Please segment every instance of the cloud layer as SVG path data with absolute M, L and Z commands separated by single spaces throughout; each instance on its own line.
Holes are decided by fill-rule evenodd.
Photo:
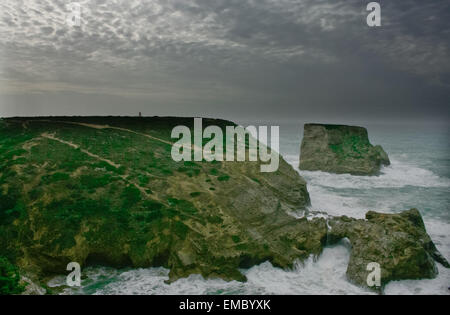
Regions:
M 27 114 L 131 114 L 141 111 L 148 115 L 200 115 L 230 117 L 340 117 L 381 118 L 385 116 L 430 117 L 448 117 L 450 93 L 450 5 L 448 1 L 382 1 L 382 27 L 370 29 L 366 23 L 366 2 L 359 0 L 133 0 L 81 0 L 81 26 L 71 26 L 65 21 L 70 11 L 66 5 L 71 1 L 29 0 L 3 0 L 0 6 L 0 115 Z

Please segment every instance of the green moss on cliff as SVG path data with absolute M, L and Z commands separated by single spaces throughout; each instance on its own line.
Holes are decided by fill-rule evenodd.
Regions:
M 4 295 L 19 294 L 25 290 L 24 286 L 20 284 L 20 276 L 18 268 L 12 264 L 4 257 L 0 257 L 0 295 Z
M 358 135 L 347 134 L 343 138 L 341 143 L 337 144 L 330 144 L 329 146 L 333 152 L 337 155 L 339 159 L 343 160 L 349 158 L 354 158 L 358 159 L 363 158 L 365 154 L 367 154 L 369 150 L 370 144 L 367 138 L 362 137 Z

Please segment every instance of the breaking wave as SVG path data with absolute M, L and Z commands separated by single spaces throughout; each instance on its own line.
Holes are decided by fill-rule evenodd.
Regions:
M 334 174 L 318 171 L 313 172 L 309 171 L 300 171 L 300 173 L 307 181 L 309 185 L 317 185 L 336 188 L 352 188 L 356 189 L 379 188 L 399 188 L 408 186 L 423 187 L 450 187 L 450 179 L 439 176 L 429 170 L 398 160 L 391 159 L 391 166 L 383 167 L 382 168 L 379 176 L 353 176 L 349 174 Z M 299 161 L 298 157 L 292 155 L 288 155 L 285 160 L 292 165 L 297 170 Z

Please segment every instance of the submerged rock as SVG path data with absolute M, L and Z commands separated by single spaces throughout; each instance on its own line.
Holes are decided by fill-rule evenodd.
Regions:
M 367 279 L 369 272 L 367 268 L 368 264 L 374 262 L 379 264 L 381 268 L 381 287 L 393 280 L 434 278 L 438 272 L 435 262 L 436 261 L 449 269 L 450 266 L 446 259 L 441 255 L 428 235 L 420 213 L 416 208 L 397 214 L 384 214 L 371 211 L 366 214 L 366 220 L 359 220 L 346 217 L 337 217 L 329 221 L 330 229 L 328 241 L 333 243 L 343 238 L 349 238 L 351 245 L 351 253 L 347 273 L 348 279 L 358 285 L 367 286 Z
M 321 171 L 333 173 L 348 173 L 354 175 L 376 175 L 379 171 L 381 166 L 390 164 L 389 158 L 381 146 L 374 146 L 369 142 L 367 130 L 363 127 L 339 125 L 313 124 L 305 124 L 304 129 L 304 136 L 302 142 L 299 168 L 302 170 L 317 171 Z

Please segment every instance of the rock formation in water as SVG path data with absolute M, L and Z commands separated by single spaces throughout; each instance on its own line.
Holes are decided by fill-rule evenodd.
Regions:
M 428 256 L 441 260 L 425 231 L 419 215 L 386 216 L 371 214 L 368 221 L 343 218 L 333 220 L 331 233 L 324 218 L 297 219 L 287 214 L 306 208 L 310 203 L 305 181 L 281 158 L 278 172 L 261 174 L 259 162 L 174 162 L 171 158 L 170 134 L 173 127 L 181 124 L 192 127 L 192 119 L 170 118 L 62 118 L 7 119 L 0 131 L 0 259 L 0 287 L 6 281 L 11 292 L 19 291 L 18 270 L 35 284 L 55 274 L 67 274 L 66 267 L 69 262 L 78 262 L 83 267 L 96 264 L 119 267 L 142 267 L 163 266 L 170 269 L 170 282 L 196 273 L 208 278 L 218 277 L 227 280 L 246 280 L 239 270 L 267 261 L 281 268 L 291 267 L 294 261 L 320 255 L 327 242 L 348 236 L 353 246 L 348 278 L 363 286 L 365 256 L 378 262 L 388 271 L 383 281 L 402 278 L 431 277 L 435 275 L 434 261 Z M 210 124 L 225 126 L 231 122 L 212 120 Z M 28 292 L 40 292 L 31 288 Z
M 379 171 L 381 166 L 390 164 L 389 158 L 381 146 L 372 146 L 368 138 L 368 134 L 366 129 L 362 127 L 339 125 L 311 124 L 305 124 L 304 129 L 304 134 L 301 147 L 300 163 L 299 166 L 300 170 L 317 171 L 321 171 L 340 174 L 347 173 L 354 175 L 376 175 Z
M 434 261 L 440 262 L 445 267 L 450 268 L 449 264 L 436 248 L 426 231 L 421 215 L 417 209 L 412 209 L 398 214 L 384 214 L 371 211 L 366 214 L 366 220 L 360 220 L 344 217 L 333 218 L 329 221 L 330 229 L 328 241 L 332 243 L 343 238 L 349 238 L 351 245 L 351 255 L 347 271 L 347 275 L 350 281 L 363 286 L 367 285 L 368 272 L 367 268 L 368 264 L 373 262 L 378 263 L 381 268 L 381 287 L 393 280 L 411 279 L 434 278 L 438 272 Z

